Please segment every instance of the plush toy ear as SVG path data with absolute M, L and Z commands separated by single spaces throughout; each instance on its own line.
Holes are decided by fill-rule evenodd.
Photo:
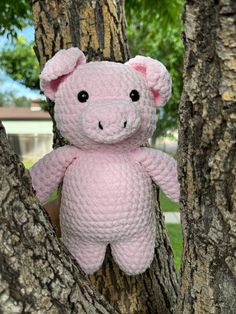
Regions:
M 82 51 L 77 48 L 73 47 L 72 48 L 60 50 L 46 63 L 41 73 L 40 78 L 40 85 L 41 89 L 48 98 L 55 101 L 55 94 L 62 79 L 66 75 L 72 72 L 78 65 L 86 63 L 86 58 Z
M 154 100 L 156 107 L 161 107 L 165 105 L 171 95 L 171 91 L 172 85 L 171 79 L 169 73 L 163 64 L 158 61 L 153 59 L 149 57 L 140 56 L 136 56 L 125 63 L 130 66 L 143 75 L 154 96 Z

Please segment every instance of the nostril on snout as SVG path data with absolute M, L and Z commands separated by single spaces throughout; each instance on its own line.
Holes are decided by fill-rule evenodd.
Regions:
M 103 130 L 103 127 L 100 121 L 99 121 L 98 125 L 101 130 Z
M 125 129 L 127 125 L 127 121 L 125 121 L 124 123 L 124 127 Z

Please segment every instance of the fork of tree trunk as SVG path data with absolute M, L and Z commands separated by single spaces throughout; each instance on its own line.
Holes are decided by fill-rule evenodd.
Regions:
M 113 261 L 108 249 L 102 269 L 92 276 L 85 276 L 67 250 L 56 236 L 47 214 L 35 198 L 28 172 L 8 144 L 3 127 L 0 123 L 0 219 L 1 223 L 0 238 L 1 279 L 0 284 L 0 308 L 3 313 L 154 313 L 162 314 L 175 313 L 234 313 L 236 306 L 236 226 L 236 172 L 236 123 L 235 50 L 236 34 L 235 29 L 236 9 L 235 2 L 226 0 L 193 1 L 187 0 L 185 4 L 183 19 L 185 52 L 183 73 L 184 87 L 179 109 L 179 147 L 178 158 L 181 189 L 181 218 L 183 229 L 183 254 L 179 285 L 172 252 L 158 201 L 156 206 L 157 234 L 155 257 L 150 269 L 141 275 L 133 277 L 125 275 Z M 125 34 L 125 21 L 124 2 L 119 0 L 95 1 L 74 1 L 36 0 L 31 2 L 33 11 L 36 43 L 35 51 L 41 66 L 60 49 L 76 46 L 83 50 L 89 60 L 107 60 L 125 62 L 130 56 Z M 54 122 L 54 147 L 66 144 L 58 131 Z M 53 103 L 50 103 L 50 113 L 53 119 Z

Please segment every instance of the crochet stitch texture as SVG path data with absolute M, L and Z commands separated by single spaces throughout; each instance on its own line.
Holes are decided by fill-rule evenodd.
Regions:
M 148 268 L 153 260 L 156 236 L 156 220 L 154 210 L 155 201 L 152 186 L 152 179 L 176 203 L 179 199 L 179 187 L 175 160 L 166 154 L 153 149 L 140 147 L 154 132 L 156 124 L 156 108 L 164 105 L 171 95 L 171 81 L 168 71 L 159 61 L 146 57 L 138 56 L 130 60 L 125 64 L 104 61 L 87 63 L 84 55 L 77 47 L 60 51 L 47 62 L 40 76 L 41 88 L 47 97 L 55 102 L 55 119 L 62 134 L 71 144 L 57 149 L 45 156 L 30 169 L 33 185 L 40 201 L 46 200 L 54 188 L 63 181 L 60 215 L 61 226 L 64 243 L 86 273 L 90 274 L 99 269 L 103 262 L 107 245 L 110 244 L 113 257 L 123 271 L 131 275 L 142 273 Z

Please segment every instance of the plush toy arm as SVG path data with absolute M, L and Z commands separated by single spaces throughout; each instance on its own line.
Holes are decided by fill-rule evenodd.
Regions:
M 80 151 L 75 147 L 67 145 L 63 147 L 58 148 L 46 155 L 35 164 L 30 170 L 30 174 L 32 179 L 32 183 L 37 195 L 38 199 L 42 201 L 46 200 L 55 187 L 59 185 L 63 178 L 67 167 L 71 164 L 74 159 L 78 157 Z
M 166 154 L 158 150 L 153 149 L 149 148 L 141 148 L 133 154 L 135 160 L 139 162 L 150 176 L 153 180 L 164 192 L 167 196 L 175 202 L 179 202 L 179 183 L 177 177 L 177 166 L 176 162 L 173 158 Z

